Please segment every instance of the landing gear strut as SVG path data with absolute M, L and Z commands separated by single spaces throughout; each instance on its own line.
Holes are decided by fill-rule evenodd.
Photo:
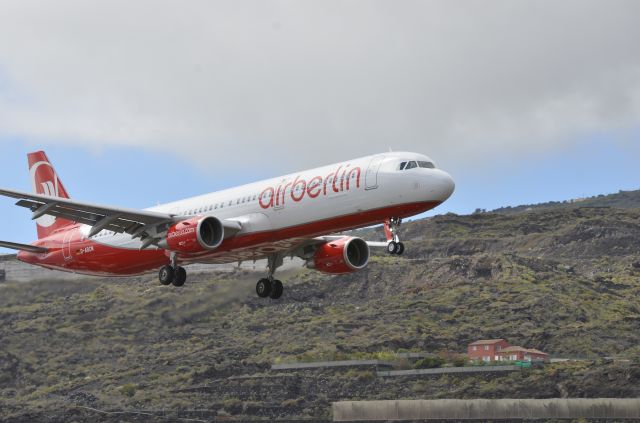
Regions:
M 402 218 L 390 218 L 384 223 L 385 233 L 388 241 L 387 250 L 388 253 L 394 255 L 402 255 L 405 250 L 404 244 L 400 240 L 398 232 L 402 222 Z
M 265 298 L 269 297 L 273 299 L 279 299 L 283 293 L 283 285 L 281 281 L 274 279 L 275 270 L 283 264 L 283 257 L 278 253 L 268 256 L 268 270 L 269 272 L 267 278 L 260 279 L 256 285 L 256 293 L 261 298 Z
M 180 287 L 184 285 L 186 281 L 187 275 L 186 271 L 183 267 L 177 266 L 177 257 L 174 252 L 171 255 L 171 264 L 162 267 L 159 272 L 159 280 L 161 284 L 166 286 L 172 284 L 177 287 Z

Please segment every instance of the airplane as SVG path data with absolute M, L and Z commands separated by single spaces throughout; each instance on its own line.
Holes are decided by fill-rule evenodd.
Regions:
M 33 194 L 0 188 L 0 195 L 17 199 L 16 205 L 29 209 L 37 226 L 38 241 L 28 244 L 0 241 L 0 247 L 18 250 L 17 258 L 23 262 L 51 269 L 97 276 L 125 276 L 142 274 L 159 269 L 158 278 L 162 285 L 184 286 L 187 276 L 184 265 L 195 263 L 229 263 L 267 259 L 267 275 L 255 284 L 258 297 L 277 299 L 283 295 L 283 284 L 273 276 L 285 257 L 300 257 L 309 268 L 329 274 L 342 274 L 362 270 L 368 265 L 371 247 L 384 247 L 391 255 L 402 255 L 405 249 L 399 233 L 402 220 L 437 207 L 451 196 L 455 188 L 454 180 L 427 156 L 408 152 L 391 152 L 369 156 L 274 178 L 141 210 L 107 206 L 72 200 L 44 151 L 27 154 Z M 368 242 L 358 237 L 343 235 L 326 235 L 380 224 L 384 225 L 386 242 Z

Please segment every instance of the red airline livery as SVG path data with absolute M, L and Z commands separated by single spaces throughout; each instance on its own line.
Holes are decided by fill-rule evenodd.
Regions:
M 142 210 L 114 207 L 71 200 L 64 186 L 44 152 L 36 152 L 28 155 L 33 194 L 0 188 L 0 195 L 18 199 L 17 205 L 30 209 L 37 226 L 38 240 L 29 245 L 0 241 L 0 246 L 18 250 L 18 260 L 47 268 L 90 275 L 135 275 L 159 268 L 159 281 L 165 285 L 183 286 L 187 277 L 184 265 L 192 263 L 224 263 L 267 259 L 268 276 L 257 282 L 256 291 L 260 297 L 280 298 L 283 292 L 282 283 L 273 276 L 287 255 L 301 257 L 309 267 L 325 273 L 337 274 L 357 271 L 368 266 L 370 247 L 385 247 L 390 254 L 402 254 L 405 248 L 399 237 L 398 230 L 403 219 L 430 210 L 448 199 L 456 186 L 447 173 L 437 168 L 432 160 L 421 154 L 401 152 L 379 154 L 311 170 L 300 172 Z M 369 226 L 384 223 L 387 242 L 367 242 L 357 237 L 329 234 Z

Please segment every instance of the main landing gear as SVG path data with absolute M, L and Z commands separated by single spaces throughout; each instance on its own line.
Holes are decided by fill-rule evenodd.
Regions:
M 171 259 L 171 264 L 162 267 L 159 272 L 159 280 L 161 284 L 166 286 L 172 284 L 177 287 L 180 287 L 184 285 L 186 281 L 187 275 L 186 271 L 183 267 L 177 266 L 177 259 L 175 254 L 172 254 Z
M 402 218 L 391 218 L 386 221 L 384 226 L 388 242 L 387 248 L 387 252 L 392 255 L 402 255 L 405 250 L 405 246 L 400 240 L 398 233 L 402 222 Z
M 256 293 L 261 298 L 265 298 L 269 297 L 272 299 L 279 299 L 283 293 L 283 285 L 281 281 L 274 279 L 275 270 L 283 264 L 283 257 L 278 253 L 268 256 L 268 270 L 269 272 L 267 278 L 263 278 L 258 281 L 256 285 Z

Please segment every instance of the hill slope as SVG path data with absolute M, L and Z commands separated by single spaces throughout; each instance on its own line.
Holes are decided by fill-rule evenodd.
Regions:
M 97 416 L 82 406 L 111 410 L 164 410 L 158 421 L 194 415 L 182 410 L 199 409 L 204 417 L 235 415 L 269 418 L 328 418 L 329 402 L 339 399 L 600 396 L 640 396 L 640 368 L 635 361 L 640 353 L 640 210 L 585 208 L 559 209 L 512 215 L 489 213 L 466 216 L 447 215 L 409 223 L 402 229 L 408 250 L 402 258 L 376 254 L 368 270 L 350 275 L 333 277 L 302 269 L 280 274 L 287 288 L 281 301 L 258 300 L 253 291 L 258 274 L 244 272 L 193 276 L 183 289 L 158 286 L 154 276 L 123 279 L 8 284 L 0 289 L 0 420 L 28 421 L 46 416 L 53 422 Z M 387 351 L 416 350 L 433 352 L 464 351 L 468 342 L 488 337 L 505 337 L 512 343 L 538 348 L 560 357 L 593 357 L 593 362 L 554 365 L 541 370 L 511 376 L 423 379 L 379 379 L 370 370 L 275 374 L 268 369 L 273 361 L 358 357 Z M 633 360 L 627 364 L 607 364 L 599 358 L 607 355 Z M 120 415 L 99 415 L 102 420 L 120 421 Z
M 547 210 L 561 208 L 607 207 L 629 209 L 640 208 L 640 190 L 624 191 L 621 190 L 617 193 L 605 195 L 600 195 L 592 197 L 559 202 L 559 201 L 528 205 L 524 205 L 513 207 L 505 207 L 493 210 L 494 213 L 511 214 L 525 212 L 533 210 Z

